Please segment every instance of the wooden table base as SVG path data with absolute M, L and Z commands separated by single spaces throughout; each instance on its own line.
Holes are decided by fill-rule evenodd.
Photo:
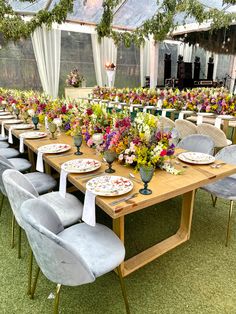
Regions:
M 151 247 L 132 257 L 125 261 L 121 264 L 121 268 L 122 276 L 124 277 L 128 275 L 164 254 L 188 240 L 190 238 L 191 224 L 192 220 L 193 208 L 195 194 L 195 190 L 183 194 L 182 206 L 180 226 L 178 230 L 175 234 Z M 113 230 L 122 241 L 124 244 L 124 216 L 113 220 Z

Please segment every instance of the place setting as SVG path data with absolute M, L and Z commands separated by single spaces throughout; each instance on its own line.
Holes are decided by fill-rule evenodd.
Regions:
M 69 151 L 71 148 L 71 146 L 67 144 L 58 143 L 56 144 L 49 144 L 42 146 L 38 147 L 37 152 L 36 170 L 42 172 L 44 172 L 43 157 L 44 154 L 58 154 Z
M 46 132 L 32 131 L 30 132 L 25 132 L 21 133 L 19 137 L 20 141 L 20 145 L 19 150 L 22 154 L 24 151 L 24 140 L 27 139 L 39 139 L 44 138 L 48 135 L 47 134 Z
M 18 124 L 20 124 L 24 121 L 15 119 L 9 119 L 11 120 L 6 120 L 2 121 L 1 126 L 1 134 L 4 138 L 5 136 L 5 125 Z
M 14 124 L 9 127 L 8 132 L 8 142 L 11 144 L 13 144 L 12 130 L 14 129 L 17 130 L 21 130 L 32 129 L 33 127 L 33 125 L 31 124 L 27 124 L 21 123 L 23 124 Z

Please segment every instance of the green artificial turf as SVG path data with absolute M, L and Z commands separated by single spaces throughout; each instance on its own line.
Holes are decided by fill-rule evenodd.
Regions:
M 191 237 L 189 241 L 173 250 L 125 278 L 131 313 L 188 314 L 210 313 L 215 314 L 236 313 L 236 220 L 234 215 L 232 221 L 232 234 L 229 247 L 224 247 L 228 212 L 228 202 L 219 199 L 216 208 L 212 207 L 211 198 L 206 192 L 198 191 L 195 202 Z M 10 249 L 10 234 L 11 212 L 8 202 L 5 203 L 0 222 L 0 313 L 43 313 L 53 313 L 53 300 L 47 298 L 56 286 L 47 280 L 41 273 L 34 300 L 30 300 L 26 293 L 27 286 L 28 254 L 28 244 L 23 233 L 22 259 L 17 259 L 17 248 Z M 126 221 L 126 255 L 131 256 L 149 246 L 172 234 L 177 230 L 180 214 L 181 198 L 179 197 L 127 216 Z M 60 313 L 72 314 L 79 313 L 99 314 L 110 313 L 125 313 L 124 306 L 118 279 L 113 271 L 99 278 L 93 283 L 77 287 L 63 287 L 60 302 Z M 98 221 L 111 226 L 111 220 L 99 209 L 98 214 Z

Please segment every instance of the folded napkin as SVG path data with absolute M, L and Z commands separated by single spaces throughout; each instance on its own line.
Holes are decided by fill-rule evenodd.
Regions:
M 8 133 L 8 141 L 10 144 L 14 144 L 13 143 L 12 131 L 13 127 L 10 127 Z
M 215 120 L 215 127 L 216 127 L 220 129 L 221 127 L 221 123 L 222 119 L 219 117 L 218 116 Z
M 162 110 L 162 115 L 161 113 L 162 117 L 166 117 L 167 110 L 166 112 L 166 110 Z
M 184 112 L 180 112 L 178 118 L 178 119 L 183 120 L 184 118 Z
M 60 191 L 61 196 L 65 198 L 66 194 L 67 179 L 68 173 L 68 172 L 63 169 L 61 169 L 60 178 L 59 189 L 59 193 Z
M 20 138 L 20 144 L 19 149 L 20 153 L 24 153 L 24 139 L 21 135 Z
M 4 137 L 5 137 L 5 130 L 4 123 L 2 120 L 1 129 L 1 136 Z
M 130 112 L 133 112 L 134 110 L 134 109 L 133 105 L 130 105 Z
M 43 152 L 39 151 L 38 151 L 37 155 L 36 170 L 40 172 L 44 172 L 43 157 Z
M 82 220 L 89 225 L 94 226 L 96 225 L 96 220 L 95 205 L 95 201 L 96 195 L 90 191 L 88 190 L 86 190 L 84 202 L 84 206 L 83 211 Z
M 202 115 L 198 115 L 197 118 L 197 125 L 204 123 L 203 122 L 203 116 Z

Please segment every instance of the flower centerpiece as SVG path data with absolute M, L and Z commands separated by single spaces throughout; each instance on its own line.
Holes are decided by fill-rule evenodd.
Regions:
M 77 87 L 81 87 L 82 86 L 82 82 L 86 81 L 85 80 L 85 78 L 80 73 L 79 69 L 77 68 L 76 68 L 72 70 L 68 76 L 67 74 L 67 77 L 66 82 L 67 86 Z

